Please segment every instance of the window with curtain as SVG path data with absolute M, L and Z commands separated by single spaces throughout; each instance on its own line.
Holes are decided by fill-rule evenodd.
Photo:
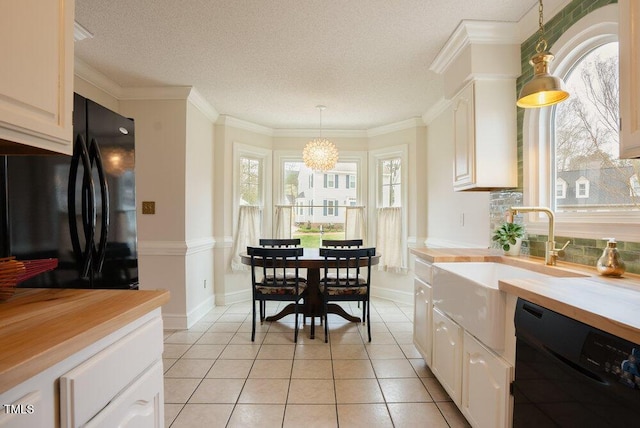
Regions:
M 376 234 L 376 247 L 381 256 L 378 269 L 400 273 L 406 272 L 405 259 L 405 242 L 403 229 L 404 217 L 402 203 L 404 198 L 403 179 L 403 156 L 399 153 L 378 157 L 376 164 L 377 217 Z
M 240 254 L 246 251 L 246 247 L 257 245 L 263 234 L 265 195 L 265 185 L 268 166 L 270 162 L 270 151 L 241 144 L 234 143 L 234 199 L 236 203 L 234 210 L 234 239 L 231 260 L 232 270 L 243 270 L 247 268 L 240 262 Z
M 359 197 L 358 180 L 359 161 L 339 161 L 332 170 L 324 172 L 309 170 L 299 158 L 287 158 L 282 161 L 281 168 L 282 180 L 280 201 L 282 205 L 288 205 L 299 208 L 293 210 L 292 229 L 292 237 L 301 239 L 301 246 L 308 248 L 318 248 L 322 239 L 345 239 L 345 229 L 346 207 L 355 204 Z

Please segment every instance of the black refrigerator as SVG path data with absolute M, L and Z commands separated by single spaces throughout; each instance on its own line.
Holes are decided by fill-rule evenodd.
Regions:
M 75 93 L 73 118 L 74 140 L 73 156 L 53 155 L 4 156 L 0 160 L 0 176 L 2 180 L 0 194 L 0 226 L 2 235 L 0 250 L 3 256 L 14 256 L 19 260 L 58 258 L 58 268 L 20 283 L 19 287 L 86 288 L 138 289 L 135 181 L 134 122 Z

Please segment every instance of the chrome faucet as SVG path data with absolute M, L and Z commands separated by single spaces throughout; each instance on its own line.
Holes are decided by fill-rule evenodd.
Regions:
M 545 248 L 545 265 L 556 265 L 558 256 L 564 256 L 564 250 L 570 242 L 569 240 L 561 249 L 555 248 L 555 237 L 554 233 L 555 229 L 555 215 L 551 209 L 544 207 L 510 207 L 509 209 L 511 216 L 511 222 L 513 222 L 513 216 L 520 213 L 531 212 L 540 212 L 545 213 L 548 217 L 549 228 L 548 237 Z

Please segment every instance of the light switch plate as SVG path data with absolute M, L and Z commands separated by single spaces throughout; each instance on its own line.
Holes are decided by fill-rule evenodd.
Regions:
M 143 201 L 142 204 L 142 214 L 155 214 L 155 201 Z

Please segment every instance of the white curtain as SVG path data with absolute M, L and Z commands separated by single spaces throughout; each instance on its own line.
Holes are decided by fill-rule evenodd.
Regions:
M 239 207 L 238 225 L 232 254 L 231 264 L 232 270 L 236 271 L 243 270 L 247 270 L 249 267 L 241 263 L 240 254 L 246 251 L 247 246 L 258 246 L 261 233 L 261 211 L 259 206 L 253 206 L 243 205 Z
M 366 235 L 365 212 L 365 208 L 361 206 L 355 207 L 347 207 L 345 217 L 345 239 L 362 239 L 365 246 L 366 246 Z
M 292 214 L 292 206 L 276 206 L 275 211 L 275 232 L 274 239 L 291 239 Z
M 389 208 L 382 208 L 378 209 L 377 217 L 377 235 L 376 252 L 381 254 L 380 261 L 378 267 L 379 270 L 383 270 L 400 273 L 406 271 L 403 262 L 402 233 L 402 211 L 400 207 L 391 207 Z

